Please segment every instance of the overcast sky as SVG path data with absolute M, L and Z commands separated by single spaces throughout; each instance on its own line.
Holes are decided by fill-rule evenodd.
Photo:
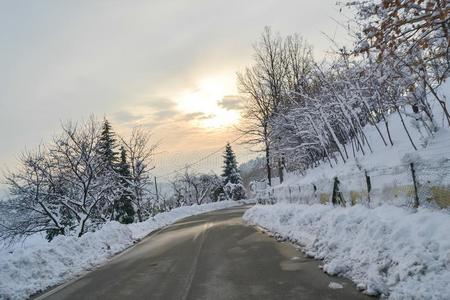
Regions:
M 239 104 L 236 99 L 235 73 L 251 63 L 252 46 L 266 25 L 283 34 L 300 33 L 315 47 L 315 56 L 321 57 L 330 46 L 322 32 L 344 38 L 343 30 L 331 19 L 340 17 L 334 0 L 307 1 L 303 0 L 221 0 L 73 1 L 0 1 L 0 167 L 14 167 L 18 153 L 26 148 L 31 149 L 48 140 L 57 132 L 61 120 L 84 120 L 91 114 L 108 117 L 116 131 L 125 134 L 129 128 L 139 124 L 152 130 L 155 140 L 161 140 L 161 150 L 167 158 L 188 151 L 176 161 L 182 163 L 218 147 L 236 135 L 231 126 L 239 120 Z

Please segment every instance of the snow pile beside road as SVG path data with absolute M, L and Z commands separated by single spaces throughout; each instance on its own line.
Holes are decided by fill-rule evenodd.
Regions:
M 325 272 L 350 278 L 369 295 L 385 295 L 392 299 L 450 299 L 450 217 L 448 213 L 421 208 L 415 212 L 393 206 L 382 206 L 372 209 L 359 205 L 346 208 L 325 205 L 277 204 L 276 205 L 256 206 L 246 211 L 244 218 L 248 223 L 261 226 L 271 232 L 278 234 L 299 244 L 307 255 L 323 260 L 323 268 Z
M 69 236 L 58 236 L 51 243 L 35 241 L 21 245 L 15 245 L 12 249 L 0 249 L 0 299 L 23 299 L 47 288 L 68 281 L 84 271 L 88 270 L 105 262 L 108 258 L 130 246 L 153 231 L 161 228 L 183 218 L 211 211 L 235 206 L 241 204 L 230 200 L 202 205 L 196 205 L 177 208 L 171 211 L 159 214 L 145 222 L 127 225 L 116 222 L 108 222 L 99 231 L 87 233 L 80 238 Z

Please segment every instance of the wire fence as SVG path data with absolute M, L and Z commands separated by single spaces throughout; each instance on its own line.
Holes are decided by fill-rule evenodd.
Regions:
M 387 204 L 416 208 L 420 206 L 439 208 L 450 208 L 450 159 L 442 158 L 441 160 L 408 162 L 389 167 L 380 167 L 368 169 L 363 169 L 330 177 L 321 178 L 307 183 L 296 184 L 291 181 L 275 187 L 268 187 L 261 183 L 253 188 L 254 195 L 260 203 L 273 203 L 280 202 L 309 204 L 318 203 L 324 204 L 329 203 L 345 206 L 361 204 L 371 207 Z

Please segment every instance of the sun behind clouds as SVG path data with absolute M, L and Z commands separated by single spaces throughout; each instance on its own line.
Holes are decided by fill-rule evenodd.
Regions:
M 188 114 L 194 113 L 198 113 L 201 115 L 192 121 L 197 125 L 204 128 L 221 128 L 233 125 L 239 121 L 240 115 L 239 111 L 227 109 L 219 105 L 219 103 L 225 96 L 237 93 L 234 80 L 234 74 L 222 74 L 215 76 L 210 76 L 199 80 L 194 89 L 185 90 L 177 96 L 177 102 L 180 110 Z

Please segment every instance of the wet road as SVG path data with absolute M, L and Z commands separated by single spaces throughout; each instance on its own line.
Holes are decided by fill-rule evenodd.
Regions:
M 322 299 L 371 299 L 358 292 L 351 282 L 341 278 L 331 277 L 323 273 L 318 267 L 318 262 L 305 257 L 289 243 L 280 243 L 253 228 L 244 224 L 241 217 L 246 208 L 242 207 L 212 212 L 184 219 L 148 237 L 99 268 L 78 279 L 61 286 L 42 295 L 38 299 L 160 299 L 168 300 L 173 299 Z M 341 283 L 344 289 L 329 289 L 330 281 Z

